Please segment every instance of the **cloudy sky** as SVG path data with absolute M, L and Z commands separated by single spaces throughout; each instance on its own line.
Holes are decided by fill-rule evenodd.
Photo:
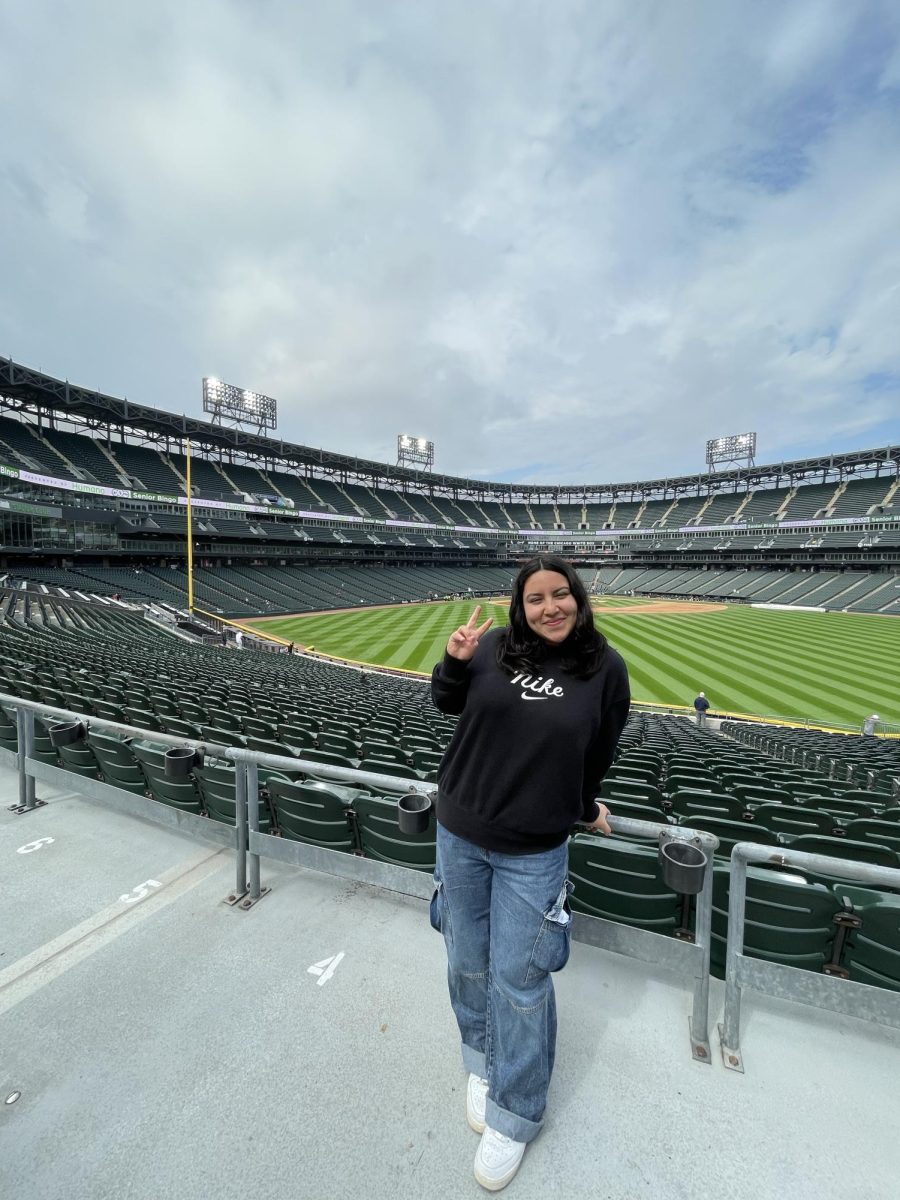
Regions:
M 74 5 L 0 0 L 0 98 L 4 151 L 0 173 L 0 353 L 74 382 L 174 411 L 200 414 L 201 376 L 211 373 L 278 398 L 281 436 L 307 444 L 392 461 L 400 431 L 433 438 L 438 470 L 485 478 L 538 481 L 617 481 L 700 470 L 706 437 L 758 430 L 760 462 L 900 442 L 900 6 L 893 0 L 694 0 L 337 1 L 303 5 L 287 0 L 160 0 L 151 5 L 89 0 Z

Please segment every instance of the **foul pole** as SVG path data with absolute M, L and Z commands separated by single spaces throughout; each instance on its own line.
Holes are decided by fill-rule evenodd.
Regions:
M 191 469 L 191 441 L 186 439 L 186 474 L 187 502 L 186 506 L 187 524 L 187 563 L 188 585 L 188 610 L 192 615 L 193 609 L 193 551 L 192 528 L 192 500 Z

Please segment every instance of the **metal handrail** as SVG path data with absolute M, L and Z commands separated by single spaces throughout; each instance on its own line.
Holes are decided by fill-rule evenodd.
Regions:
M 900 868 L 887 867 L 824 855 L 741 842 L 734 846 L 731 856 L 724 1020 L 719 1031 L 725 1067 L 739 1071 L 743 1070 L 740 1046 L 741 992 L 745 986 L 768 994 L 867 1019 L 891 1026 L 900 1026 L 900 995 L 870 985 L 832 978 L 781 964 L 748 957 L 743 953 L 746 912 L 747 867 L 751 862 L 791 866 L 816 874 L 833 875 L 876 886 L 900 888 Z

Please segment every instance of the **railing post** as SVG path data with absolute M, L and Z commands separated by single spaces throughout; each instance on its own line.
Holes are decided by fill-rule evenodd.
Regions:
M 702 972 L 695 980 L 691 1028 L 692 1053 L 694 1058 L 707 1063 L 711 1063 L 708 1029 L 709 974 L 711 939 L 712 896 L 714 868 L 714 855 L 712 849 L 708 849 L 709 860 L 704 876 L 704 883 L 697 901 L 695 943 L 702 951 Z
M 25 811 L 32 810 L 36 807 L 35 778 L 26 772 L 26 759 L 33 757 L 34 749 L 34 711 L 17 706 L 16 711 L 17 743 L 17 767 L 19 774 L 19 808 Z
M 246 764 L 246 778 L 248 830 L 251 835 L 259 832 L 259 784 L 258 763 L 249 760 Z M 249 896 L 243 902 L 242 907 L 249 907 L 260 899 L 262 892 L 260 884 L 260 855 L 250 850 L 249 855 Z
M 739 846 L 735 846 L 731 858 L 728 916 L 728 932 L 726 962 L 726 980 L 723 1024 L 720 1030 L 723 1055 L 727 1065 L 735 1069 L 742 1070 L 740 1051 L 740 1026 L 741 988 L 737 977 L 739 957 L 743 954 L 745 921 L 747 862 L 740 853 Z
M 247 763 L 238 758 L 235 762 L 235 795 L 237 838 L 236 865 L 236 878 L 234 902 L 238 901 L 247 894 Z
M 24 809 L 27 802 L 25 764 L 26 755 L 25 734 L 25 722 L 26 710 L 16 707 L 17 749 L 17 768 L 19 776 L 19 807 Z

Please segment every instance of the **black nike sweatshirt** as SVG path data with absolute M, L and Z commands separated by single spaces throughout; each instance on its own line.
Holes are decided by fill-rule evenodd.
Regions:
M 432 674 L 432 700 L 440 711 L 462 715 L 438 771 L 437 819 L 447 830 L 487 850 L 510 854 L 535 853 L 563 844 L 575 822 L 593 823 L 599 811 L 594 800 L 629 714 L 630 694 L 626 665 L 620 655 L 609 646 L 597 674 L 584 681 L 564 672 L 558 651 L 551 646 L 538 674 L 516 673 L 512 678 L 496 664 L 497 639 L 503 631 L 495 630 L 483 636 L 471 661 L 467 663 L 445 655 Z

